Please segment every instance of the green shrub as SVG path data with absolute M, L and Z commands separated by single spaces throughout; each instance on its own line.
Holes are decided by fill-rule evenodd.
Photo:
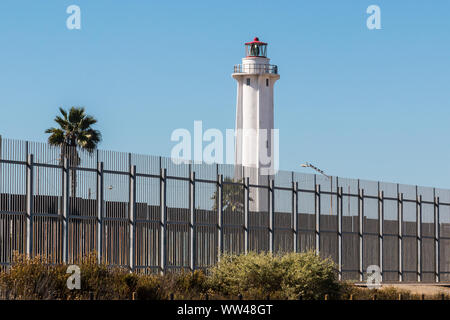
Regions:
M 198 296 L 207 291 L 206 276 L 203 271 L 199 270 L 195 270 L 194 272 L 184 272 L 180 274 L 176 275 L 175 286 L 175 291 L 182 293 L 186 297 Z
M 97 264 L 97 253 L 93 252 L 83 258 L 79 264 L 81 275 L 81 290 L 69 290 L 67 287 L 67 280 L 70 275 L 66 273 L 67 269 L 67 265 L 61 264 L 55 265 L 50 263 L 49 259 L 39 256 L 30 258 L 25 255 L 15 254 L 10 269 L 0 273 L 0 288 L 7 293 L 9 297 L 17 299 L 89 299 L 91 291 L 96 299 L 128 299 L 136 288 L 138 280 L 138 275 L 129 273 L 126 269 L 118 268 L 110 268 L 103 264 Z
M 125 268 L 108 266 L 102 263 L 98 264 L 97 255 L 95 252 L 91 252 L 81 260 L 81 263 L 77 264 L 80 268 L 81 276 L 81 289 L 71 291 L 72 298 L 80 299 L 88 299 L 90 293 L 93 293 L 95 299 L 101 300 L 105 299 L 109 300 L 120 299 L 129 299 L 136 289 L 138 281 L 138 275 L 130 272 Z
M 322 299 L 327 293 L 331 299 L 337 299 L 341 293 L 342 287 L 337 278 L 336 267 L 334 263 L 330 258 L 324 259 L 321 258 L 313 252 L 305 253 L 291 253 L 281 257 L 282 270 L 286 270 L 281 287 L 287 298 L 291 299 L 295 299 L 300 296 L 306 299 Z
M 136 287 L 137 298 L 140 300 L 160 300 L 164 298 L 164 294 L 161 285 L 161 279 L 159 276 L 151 275 L 140 275 Z
M 174 294 L 176 299 L 199 299 L 207 293 L 209 288 L 207 281 L 207 277 L 203 271 L 199 270 L 195 270 L 194 272 L 183 271 L 179 273 L 168 273 L 160 277 L 161 294 L 164 299 L 169 299 L 170 294 Z
M 283 255 L 274 255 L 267 253 L 256 253 L 252 252 L 246 255 L 223 255 L 219 263 L 210 270 L 209 284 L 213 290 L 227 296 L 236 296 L 240 294 L 247 298 L 257 298 L 261 299 L 269 296 L 273 299 L 296 299 L 300 296 L 304 299 L 322 299 L 326 293 L 332 298 L 338 298 L 341 288 L 337 280 L 334 263 L 329 259 L 322 259 L 313 252 L 299 253 L 291 253 Z
M 40 299 L 63 299 L 67 294 L 68 290 L 66 286 L 66 282 L 69 275 L 65 273 L 65 269 L 59 265 L 55 266 L 50 264 L 49 260 L 41 256 L 37 256 L 31 259 L 24 255 L 14 254 L 12 265 L 7 272 L 0 272 L 0 287 L 9 296 L 16 299 L 25 299 L 29 300 Z

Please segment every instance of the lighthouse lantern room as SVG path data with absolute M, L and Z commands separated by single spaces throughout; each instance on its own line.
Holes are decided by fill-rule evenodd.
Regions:
M 266 57 L 267 55 L 267 43 L 266 43 L 259 41 L 258 37 L 255 37 L 253 41 L 245 43 L 246 51 L 246 56 L 249 57 Z

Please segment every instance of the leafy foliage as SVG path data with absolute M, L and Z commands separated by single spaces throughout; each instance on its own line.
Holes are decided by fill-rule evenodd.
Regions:
M 61 150 L 60 165 L 63 165 L 64 159 L 67 159 L 70 167 L 78 167 L 80 164 L 80 158 L 77 151 L 77 146 L 91 153 L 96 149 L 101 139 L 101 132 L 92 128 L 92 126 L 98 122 L 94 117 L 85 114 L 85 108 L 72 107 L 68 112 L 62 108 L 59 108 L 61 115 L 57 115 L 54 120 L 59 126 L 59 128 L 52 127 L 46 130 L 45 133 L 50 134 L 48 138 L 48 144 L 55 146 L 59 146 Z M 71 182 L 72 196 L 76 197 L 76 171 L 71 172 Z
M 211 269 L 210 283 L 212 288 L 227 296 L 235 296 L 239 294 L 250 297 L 264 297 L 268 296 L 285 299 L 298 299 L 301 295 L 302 299 L 319 299 L 328 293 L 332 297 L 338 297 L 341 288 L 336 276 L 334 263 L 329 259 L 323 260 L 313 252 L 301 253 L 291 253 L 283 255 L 274 255 L 267 253 L 252 253 L 245 255 L 224 255 L 218 264 Z
M 81 272 L 81 290 L 68 290 L 66 283 L 70 274 L 66 273 L 67 265 L 62 264 L 54 265 L 46 258 L 38 256 L 31 259 L 24 255 L 15 254 L 11 268 L 0 272 L 0 291 L 11 299 L 41 300 L 46 299 L 89 299 L 91 292 L 94 299 L 122 300 L 131 299 L 133 291 L 137 293 L 137 299 L 144 300 L 168 299 L 172 293 L 176 299 L 204 299 L 206 294 L 212 299 L 236 299 L 240 293 L 245 299 L 281 299 L 324 299 L 326 294 L 331 299 L 343 299 L 364 300 L 398 300 L 400 293 L 403 300 L 418 299 L 421 297 L 405 290 L 399 290 L 391 287 L 371 290 L 358 287 L 348 282 L 339 282 L 336 278 L 335 265 L 328 259 L 322 259 L 313 252 L 278 255 L 250 253 L 246 255 L 222 255 L 220 262 L 206 273 L 200 270 L 193 272 L 169 273 L 164 275 L 131 273 L 125 268 L 107 266 L 97 262 L 97 254 L 93 252 L 87 256 L 78 264 Z M 441 295 L 427 296 L 427 299 L 441 299 Z
M 24 255 L 15 254 L 13 258 L 13 264 L 9 271 L 0 273 L 0 288 L 4 290 L 11 297 L 18 299 L 57 299 L 67 294 L 66 283 L 68 275 L 66 276 L 62 266 L 52 266 L 47 258 L 38 256 L 31 259 Z
M 225 212 L 228 208 L 232 212 L 244 212 L 244 200 L 245 202 L 244 190 L 242 186 L 242 180 L 236 180 L 227 177 L 224 180 L 222 192 L 222 197 L 223 209 Z M 216 191 L 211 198 L 214 202 L 212 210 L 217 210 L 218 196 Z M 248 201 L 254 201 L 250 196 Z
M 62 108 L 58 108 L 62 116 L 56 116 L 54 120 L 59 126 L 59 128 L 52 127 L 44 131 L 49 134 L 48 143 L 55 146 L 63 146 L 74 147 L 78 146 L 90 152 L 93 152 L 101 140 L 101 133 L 97 130 L 93 129 L 92 126 L 98 122 L 93 116 L 86 115 L 84 108 L 72 107 L 68 112 Z

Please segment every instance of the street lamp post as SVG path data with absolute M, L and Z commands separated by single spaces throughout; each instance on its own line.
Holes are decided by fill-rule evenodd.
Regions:
M 306 163 L 301 164 L 301 166 L 306 168 L 309 167 L 323 175 L 328 178 L 331 179 L 332 177 L 327 175 L 327 174 L 324 173 L 324 171 L 318 168 L 310 163 L 306 162 Z

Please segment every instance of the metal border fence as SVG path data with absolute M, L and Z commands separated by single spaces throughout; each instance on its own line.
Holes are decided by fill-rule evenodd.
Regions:
M 383 281 L 437 282 L 450 281 L 450 190 L 414 186 L 282 171 L 263 181 L 255 178 L 255 169 L 223 165 L 195 164 L 175 164 L 168 158 L 99 150 L 91 154 L 77 148 L 77 164 L 62 155 L 61 149 L 42 143 L 4 139 L 0 138 L 0 266 L 7 267 L 11 264 L 14 252 L 47 256 L 55 263 L 76 263 L 89 252 L 97 251 L 99 261 L 110 265 L 123 266 L 137 272 L 150 273 L 207 268 L 215 263 L 222 253 L 246 253 L 250 251 L 295 252 L 314 250 L 324 257 L 330 257 L 336 262 L 340 279 L 364 281 L 366 277 L 365 271 L 370 264 L 380 266 Z

